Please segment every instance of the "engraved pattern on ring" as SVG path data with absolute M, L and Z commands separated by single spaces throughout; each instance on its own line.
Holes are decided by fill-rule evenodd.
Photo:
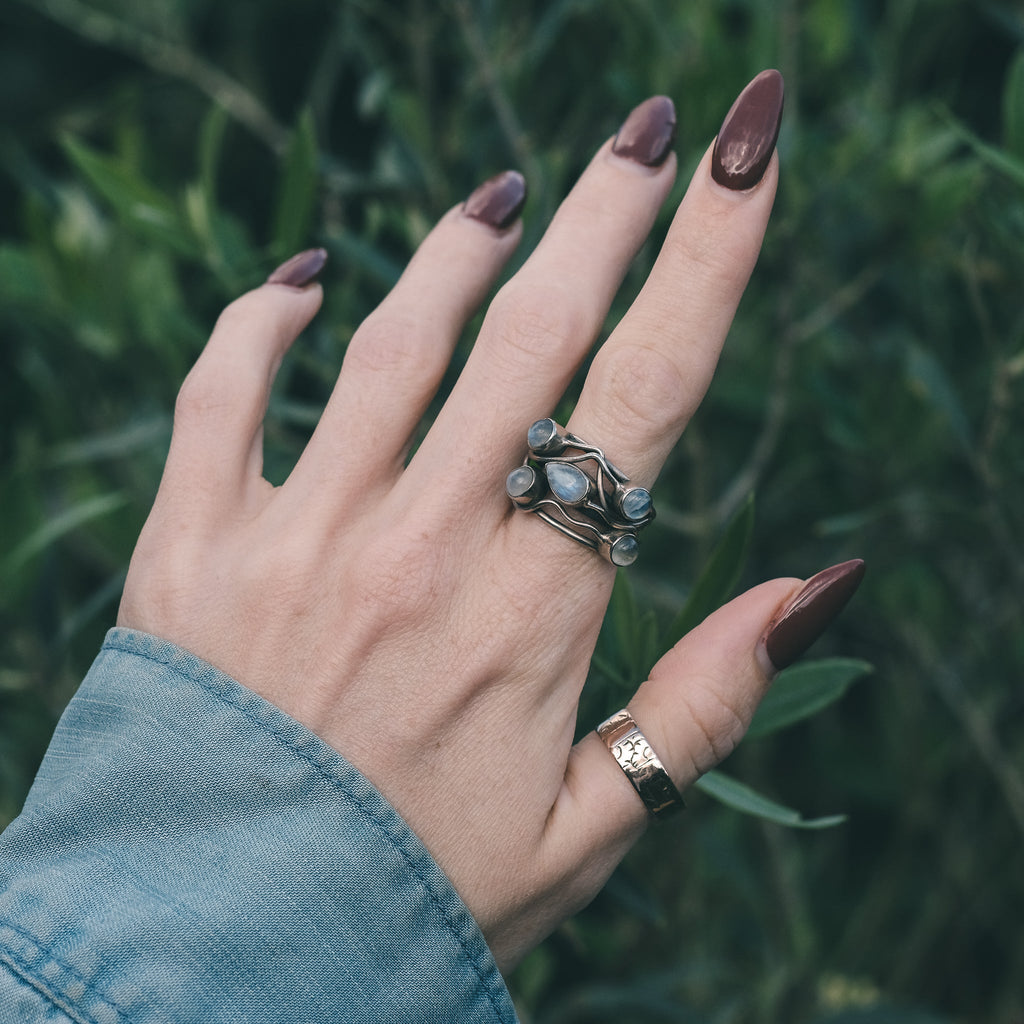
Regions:
M 648 741 L 635 722 L 627 709 L 623 709 L 598 726 L 597 732 L 651 814 L 657 819 L 686 807 L 683 799 Z

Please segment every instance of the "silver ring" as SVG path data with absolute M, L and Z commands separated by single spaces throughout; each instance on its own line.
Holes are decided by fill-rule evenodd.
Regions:
M 565 535 L 597 551 L 615 566 L 630 566 L 640 553 L 636 532 L 656 518 L 651 494 L 646 488 L 630 485 L 629 478 L 611 463 L 602 450 L 563 430 L 549 417 L 533 423 L 527 434 L 528 451 L 523 463 L 506 477 L 506 493 L 518 509 L 535 514 Z
M 648 741 L 627 709 L 623 709 L 598 726 L 597 731 L 608 747 L 612 755 L 631 783 L 647 809 L 656 818 L 662 818 L 686 807 L 683 799 Z

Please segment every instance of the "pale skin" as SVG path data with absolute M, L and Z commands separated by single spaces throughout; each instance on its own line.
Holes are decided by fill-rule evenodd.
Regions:
M 524 456 L 526 427 L 551 413 L 604 323 L 614 293 L 673 184 L 675 158 L 653 169 L 613 154 L 610 142 L 601 148 L 529 259 L 493 300 L 462 376 L 412 460 L 409 445 L 465 323 L 483 300 L 520 238 L 520 226 L 497 231 L 453 208 L 423 242 L 401 280 L 354 336 L 321 423 L 287 482 L 275 488 L 262 477 L 262 423 L 280 358 L 321 306 L 321 286 L 263 285 L 228 306 L 180 393 L 164 479 L 131 563 L 118 623 L 166 638 L 204 658 L 309 727 L 368 776 L 427 846 L 481 926 L 502 971 L 509 969 L 559 923 L 590 900 L 649 823 L 648 813 L 602 741 L 593 732 L 573 746 L 578 702 L 616 571 L 599 556 L 509 504 L 504 477 Z M 777 157 L 755 188 L 735 193 L 713 182 L 705 154 L 645 287 L 596 356 L 568 429 L 602 448 L 637 483 L 652 488 L 663 463 L 706 392 L 735 310 L 757 257 L 775 193 Z M 771 666 L 756 648 L 774 615 L 801 586 L 794 578 L 757 586 L 716 612 L 661 659 L 628 706 L 681 790 L 734 749 L 770 681 Z

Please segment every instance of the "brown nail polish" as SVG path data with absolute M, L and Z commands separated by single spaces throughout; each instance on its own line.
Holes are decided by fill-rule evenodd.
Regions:
M 646 100 L 633 109 L 621 127 L 611 149 L 616 155 L 629 158 L 645 166 L 654 167 L 661 165 L 667 158 L 675 139 L 676 125 L 676 112 L 672 100 L 666 96 L 655 96 Z
M 304 251 L 294 256 L 282 264 L 270 274 L 265 283 L 272 284 L 285 285 L 297 288 L 301 288 L 313 282 L 324 266 L 328 257 L 327 251 L 321 247 Z
M 782 75 L 777 70 L 766 70 L 754 78 L 739 95 L 723 122 L 714 146 L 711 171 L 714 180 L 725 187 L 737 191 L 749 189 L 756 185 L 762 178 L 774 151 L 778 137 L 784 101 L 784 83 Z
M 526 201 L 527 189 L 524 177 L 517 171 L 509 170 L 498 174 L 478 186 L 465 201 L 463 208 L 465 215 L 497 229 L 506 229 L 518 218 Z
M 865 566 L 863 560 L 855 559 L 824 570 L 810 579 L 770 625 L 761 641 L 764 651 L 775 670 L 781 670 L 794 662 L 821 634 L 836 617 L 857 590 L 864 576 Z

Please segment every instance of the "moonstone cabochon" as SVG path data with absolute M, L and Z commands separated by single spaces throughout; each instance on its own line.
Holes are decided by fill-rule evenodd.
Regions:
M 506 491 L 510 498 L 520 498 L 526 496 L 534 486 L 537 478 L 535 470 L 528 466 L 519 466 L 508 474 L 506 481 Z
M 627 534 L 614 541 L 609 552 L 610 559 L 613 564 L 620 567 L 629 566 L 635 562 L 639 554 L 639 545 L 637 539 L 632 534 Z
M 649 491 L 641 487 L 627 489 L 621 496 L 620 506 L 625 517 L 634 523 L 646 518 L 652 511 L 652 499 Z
M 544 469 L 551 491 L 559 500 L 571 505 L 578 504 L 586 499 L 590 489 L 590 478 L 576 466 L 557 462 L 550 462 L 544 465 Z
M 528 446 L 533 450 L 540 451 L 550 445 L 558 433 L 557 426 L 554 421 L 549 418 L 545 418 L 534 422 L 529 429 L 527 435 Z

